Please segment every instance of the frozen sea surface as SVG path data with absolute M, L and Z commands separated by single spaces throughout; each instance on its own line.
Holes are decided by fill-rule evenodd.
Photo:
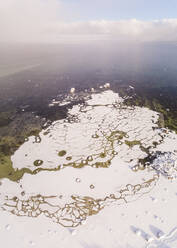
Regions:
M 111 247 L 120 248 L 143 248 L 147 247 L 172 248 L 177 247 L 177 237 L 176 233 L 177 221 L 175 210 L 177 205 L 177 135 L 169 130 L 158 126 L 159 113 L 140 107 L 129 107 L 124 104 L 124 100 L 107 85 L 105 91 L 97 93 L 92 90 L 90 95 L 86 97 L 84 103 L 76 105 L 69 110 L 67 118 L 53 123 L 40 133 L 40 137 L 30 137 L 15 153 L 11 158 L 15 169 L 29 168 L 34 174 L 25 174 L 19 182 L 13 182 L 6 179 L 1 180 L 0 193 L 1 210 L 0 214 L 1 222 L 0 226 L 1 242 L 8 247 L 62 247 L 66 248 L 71 247 L 98 248 Z M 69 99 L 77 99 L 77 94 L 73 90 L 67 99 L 62 100 L 65 104 Z M 54 104 L 63 105 L 56 99 Z

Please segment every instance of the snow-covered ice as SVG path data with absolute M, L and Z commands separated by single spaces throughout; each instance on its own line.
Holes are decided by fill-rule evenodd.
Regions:
M 96 248 L 128 248 L 177 247 L 177 219 L 175 211 L 177 204 L 177 182 L 176 178 L 177 166 L 177 135 L 172 131 L 158 127 L 159 113 L 143 108 L 126 106 L 120 96 L 109 89 L 100 93 L 91 92 L 91 96 L 86 99 L 84 103 L 73 106 L 69 111 L 66 119 L 54 122 L 46 129 L 40 133 L 40 142 L 36 142 L 35 137 L 30 137 L 15 153 L 11 158 L 15 169 L 28 168 L 32 171 L 36 171 L 35 175 L 25 174 L 19 182 L 13 182 L 3 178 L 0 187 L 0 217 L 1 221 L 0 226 L 1 243 L 6 244 L 6 247 L 71 247 Z M 56 103 L 61 106 L 62 102 Z

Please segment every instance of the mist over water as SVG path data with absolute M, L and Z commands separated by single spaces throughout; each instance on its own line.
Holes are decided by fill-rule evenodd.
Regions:
M 53 45 L 41 44 L 22 44 L 0 45 L 1 62 L 0 65 L 0 83 L 9 78 L 14 81 L 17 75 L 23 75 L 24 79 L 36 78 L 55 75 L 56 77 L 66 74 L 74 77 L 87 75 L 87 79 L 89 79 L 88 73 L 92 77 L 108 80 L 123 80 L 130 81 L 132 80 L 145 82 L 147 83 L 152 80 L 157 83 L 176 84 L 177 80 L 177 45 L 174 43 L 160 42 L 162 43 L 126 43 L 120 42 L 97 41 L 93 42 L 80 44 L 57 44 Z

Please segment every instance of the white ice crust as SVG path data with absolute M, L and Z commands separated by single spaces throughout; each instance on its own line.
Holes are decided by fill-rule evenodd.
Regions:
M 31 247 L 46 248 L 50 247 L 77 248 L 152 248 L 177 247 L 177 219 L 175 211 L 177 204 L 177 182 L 176 178 L 177 160 L 177 135 L 169 130 L 158 128 L 158 122 L 159 114 L 146 108 L 124 106 L 122 97 L 110 90 L 97 94 L 93 93 L 90 99 L 83 104 L 74 106 L 68 113 L 68 120 L 60 120 L 53 123 L 47 130 L 43 130 L 40 134 L 41 142 L 37 143 L 33 136 L 19 148 L 12 157 L 13 166 L 15 169 L 28 168 L 34 171 L 36 167 L 33 162 L 40 159 L 44 162 L 39 168 L 54 169 L 60 166 L 60 170 L 52 171 L 41 171 L 35 175 L 25 174 L 18 184 L 3 178 L 0 188 L 0 199 L 2 211 L 0 211 L 0 230 L 1 244 L 8 248 L 13 247 Z M 73 204 L 72 196 L 81 197 L 89 197 L 96 201 L 100 198 L 99 205 L 105 207 L 96 214 L 88 214 L 84 220 L 80 219 L 80 225 L 74 228 L 64 227 L 67 222 L 63 216 L 58 225 L 54 213 L 59 209 L 66 208 L 66 204 Z M 31 204 L 28 200 L 32 197 L 39 195 L 49 197 L 39 205 L 41 211 L 36 219 L 32 212 L 30 218 L 21 211 L 23 202 Z M 147 169 L 133 171 L 139 160 L 147 157 L 147 153 L 140 147 L 149 148 L 150 155 L 156 156 Z M 70 162 L 83 163 L 89 156 L 93 156 L 93 161 L 80 168 L 73 168 Z M 123 133 L 123 137 L 119 141 L 107 139 L 116 131 Z M 103 168 L 96 168 L 95 163 L 107 161 L 111 160 L 110 166 Z M 138 191 L 131 189 L 136 185 L 143 185 L 151 180 L 155 180 Z M 67 152 L 65 156 L 59 156 L 58 153 L 63 150 Z M 118 198 L 120 194 L 123 198 L 116 200 L 109 195 L 114 195 Z M 101 159 L 99 155 L 106 151 L 106 157 Z M 128 142 L 139 141 L 131 146 Z M 68 156 L 72 157 L 71 161 L 66 160 Z M 51 218 L 45 211 L 51 212 Z M 14 196 L 19 200 L 13 200 Z M 154 145 L 157 141 L 158 145 Z

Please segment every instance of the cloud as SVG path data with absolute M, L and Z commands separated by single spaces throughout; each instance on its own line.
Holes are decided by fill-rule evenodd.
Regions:
M 50 40 L 51 38 L 49 33 L 46 37 L 46 28 L 56 22 L 61 21 L 62 14 L 60 13 L 61 5 L 57 0 L 6 0 L 0 2 L 0 41 L 14 42 L 17 41 L 30 41 L 28 42 L 35 41 Z
M 148 21 L 142 21 L 134 19 L 128 20 L 111 21 L 103 20 L 83 22 L 65 22 L 70 13 L 66 11 L 62 2 L 57 0 L 7 0 L 5 1 L 1 1 L 0 6 L 0 41 L 4 42 L 69 42 L 78 41 L 78 42 L 90 40 L 115 40 L 138 41 L 177 41 L 177 19 L 168 19 Z
M 60 36 L 65 36 L 65 38 L 70 37 L 82 39 L 106 39 L 110 40 L 143 41 L 177 41 L 177 19 L 170 19 L 158 20 L 146 22 L 134 19 L 132 20 L 110 21 L 103 20 L 99 21 L 82 22 L 70 23 L 59 23 L 51 26 L 51 30 Z

